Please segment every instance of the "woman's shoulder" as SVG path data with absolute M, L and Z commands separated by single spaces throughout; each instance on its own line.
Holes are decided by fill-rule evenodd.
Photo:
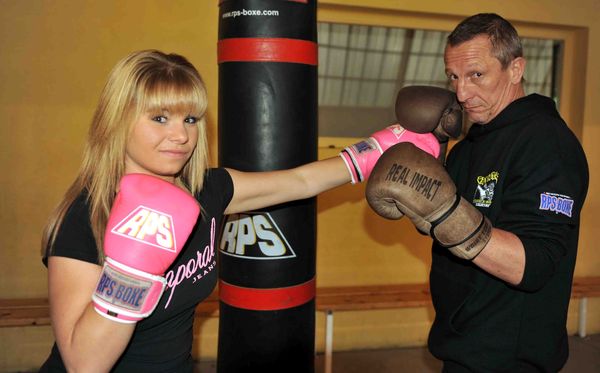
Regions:
M 77 196 L 67 210 L 63 220 L 58 229 L 52 250 L 48 255 L 67 257 L 77 259 L 96 264 L 98 263 L 98 252 L 90 221 L 90 206 L 87 192 L 84 191 Z
M 209 211 L 214 215 L 222 214 L 231 200 L 233 193 L 233 182 L 230 175 L 225 168 L 219 167 L 214 168 L 209 168 L 205 173 L 203 184 L 201 191 L 196 194 L 196 198 L 200 203 L 204 211 Z
M 210 196 L 210 198 L 214 198 L 217 195 L 225 195 L 233 190 L 233 182 L 231 177 L 229 173 L 225 168 L 219 167 L 210 168 L 205 172 L 203 184 L 202 189 L 199 193 L 199 197 L 203 197 Z
M 214 167 L 208 169 L 205 173 L 204 179 L 204 183 L 218 184 L 232 180 L 228 171 L 223 167 Z

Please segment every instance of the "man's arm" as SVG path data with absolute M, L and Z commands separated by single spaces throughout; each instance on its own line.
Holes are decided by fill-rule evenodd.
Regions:
M 473 263 L 492 275 L 505 281 L 512 285 L 518 285 L 522 280 L 525 268 L 525 249 L 520 239 L 513 233 L 497 228 L 492 228 L 492 234 L 490 239 L 485 248 L 481 251 L 479 255 L 473 259 Z

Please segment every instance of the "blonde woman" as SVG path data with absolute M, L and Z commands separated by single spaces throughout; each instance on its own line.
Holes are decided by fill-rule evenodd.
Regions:
M 49 295 L 52 324 L 56 342 L 41 371 L 158 371 L 192 371 L 193 364 L 191 354 L 194 311 L 197 305 L 212 292 L 217 280 L 215 242 L 216 223 L 222 220 L 223 215 L 252 210 L 297 199 L 307 198 L 348 182 L 364 180 L 381 152 L 399 141 L 409 141 L 437 157 L 440 147 L 432 133 L 417 134 L 395 125 L 378 132 L 366 142 L 368 150 L 358 151 L 359 146 L 347 147 L 341 156 L 282 171 L 251 173 L 222 168 L 208 168 L 205 117 L 207 103 L 205 87 L 198 72 L 184 57 L 152 50 L 131 53 L 114 67 L 102 92 L 91 126 L 79 174 L 52 215 L 44 233 L 42 247 L 48 271 Z M 170 191 L 163 201 L 171 201 L 174 193 L 189 206 L 198 204 L 201 211 L 198 217 L 175 218 L 189 221 L 189 239 L 178 242 L 177 252 L 169 257 L 161 270 L 145 255 L 128 255 L 138 249 L 136 243 L 115 245 L 106 224 L 122 212 L 127 199 L 137 199 L 143 206 L 149 196 L 125 183 L 128 174 Z M 133 314 L 103 302 L 109 293 L 107 279 L 115 273 L 127 283 L 135 273 L 155 284 L 164 284 L 164 290 L 153 300 L 147 299 L 141 304 L 145 312 Z M 196 257 L 195 265 L 205 273 L 201 278 L 191 277 L 179 282 L 175 270 Z M 141 301 L 141 296 L 131 301 Z

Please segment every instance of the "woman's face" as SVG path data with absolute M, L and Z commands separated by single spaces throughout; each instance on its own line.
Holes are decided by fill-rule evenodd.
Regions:
M 165 180 L 173 182 L 176 174 L 180 172 L 190 157 L 197 144 L 200 120 L 195 116 L 179 113 L 173 113 L 163 109 L 162 113 L 150 112 L 143 113 L 138 120 L 134 123 L 127 143 L 125 161 L 125 173 L 140 173 L 158 176 Z

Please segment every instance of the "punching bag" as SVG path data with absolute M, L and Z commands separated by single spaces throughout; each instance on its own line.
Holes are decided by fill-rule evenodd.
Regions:
M 219 2 L 219 38 L 218 45 L 219 79 L 219 165 L 245 171 L 265 171 L 287 169 L 317 160 L 317 57 L 316 0 L 225 0 Z M 258 372 L 314 372 L 315 311 L 316 199 L 312 198 L 228 216 L 223 224 L 219 249 L 220 258 L 219 279 L 220 309 L 217 370 L 221 373 Z

